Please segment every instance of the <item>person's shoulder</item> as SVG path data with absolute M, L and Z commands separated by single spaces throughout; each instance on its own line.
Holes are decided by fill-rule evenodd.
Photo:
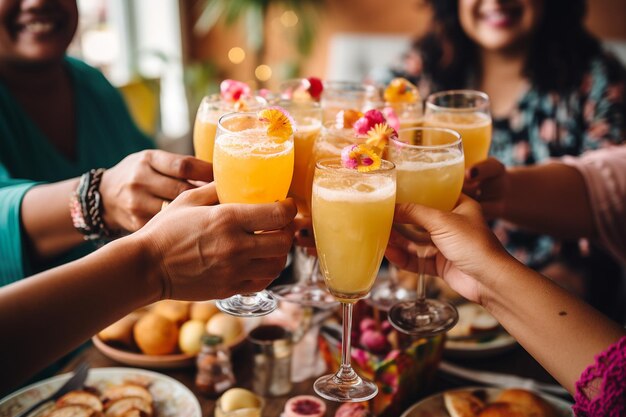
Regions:
M 74 76 L 80 80 L 86 79 L 101 80 L 106 80 L 106 79 L 100 70 L 89 65 L 83 61 L 77 58 L 66 56 L 65 58 L 65 62 Z

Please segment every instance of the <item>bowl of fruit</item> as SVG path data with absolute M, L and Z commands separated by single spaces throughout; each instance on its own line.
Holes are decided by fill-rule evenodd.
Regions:
M 243 343 L 249 331 L 260 324 L 258 319 L 242 319 L 220 312 L 212 301 L 202 302 L 189 302 L 165 300 L 133 312 L 99 332 L 92 340 L 97 349 L 110 358 L 124 364 L 155 369 L 179 368 L 193 365 L 196 355 L 200 351 L 202 336 L 207 333 L 221 336 L 226 346 L 233 349 Z

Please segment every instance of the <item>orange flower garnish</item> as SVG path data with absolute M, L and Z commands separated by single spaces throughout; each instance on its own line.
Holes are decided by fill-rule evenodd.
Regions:
M 414 103 L 420 99 L 420 95 L 417 87 L 404 78 L 394 78 L 384 91 L 384 100 L 389 103 Z
M 342 128 L 348 129 L 352 128 L 355 122 L 360 119 L 364 115 L 360 111 L 352 109 L 344 110 L 337 113 L 336 122 L 337 127 Z
M 356 169 L 360 172 L 369 172 L 380 168 L 381 164 L 381 158 L 374 149 L 366 144 L 361 144 L 357 145 L 349 145 L 344 148 L 341 153 L 341 160 L 343 168 Z
M 397 138 L 397 132 L 391 127 L 386 123 L 378 123 L 367 132 L 368 138 L 366 141 L 366 144 L 372 147 L 381 155 L 385 147 L 389 142 L 393 138 Z
M 274 107 L 270 107 L 260 110 L 257 114 L 259 120 L 268 124 L 267 131 L 268 136 L 276 138 L 283 142 L 289 139 L 295 131 L 295 123 L 287 111 L 281 107 L 275 106 Z

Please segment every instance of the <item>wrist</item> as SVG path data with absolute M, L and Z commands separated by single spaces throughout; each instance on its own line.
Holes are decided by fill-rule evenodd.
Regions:
M 155 302 L 167 298 L 170 292 L 169 277 L 162 265 L 163 258 L 161 253 L 152 240 L 150 235 L 140 230 L 123 238 L 126 244 L 135 255 L 137 260 L 136 266 L 140 268 L 141 272 L 142 285 L 145 286 L 146 293 L 150 294 L 151 302 Z
M 517 275 L 519 268 L 526 268 L 518 260 L 511 256 L 508 252 L 503 251 L 485 262 L 486 267 L 475 277 L 480 286 L 480 291 L 479 304 L 492 313 L 502 302 L 502 286 L 506 286 L 508 281 Z
M 122 230 L 123 228 L 115 219 L 115 214 L 114 216 L 115 209 L 114 205 L 115 199 L 111 192 L 110 178 L 111 172 L 108 170 L 103 173 L 100 185 L 100 192 L 102 200 L 103 213 L 102 217 L 105 225 L 109 230 Z

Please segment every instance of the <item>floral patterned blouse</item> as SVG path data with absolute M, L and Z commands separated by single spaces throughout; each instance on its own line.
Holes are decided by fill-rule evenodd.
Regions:
M 621 143 L 626 140 L 626 71 L 617 60 L 608 55 L 601 55 L 593 61 L 579 88 L 567 94 L 545 93 L 530 86 L 520 99 L 509 117 L 493 120 L 493 133 L 490 154 L 509 166 L 530 165 L 566 155 L 576 156 L 590 150 Z M 499 221 L 494 224 L 494 231 L 512 254 L 530 266 L 537 267 L 547 264 L 556 253 L 555 241 L 547 236 L 542 236 L 515 229 L 512 225 Z M 433 88 L 422 78 L 418 83 L 421 91 Z

